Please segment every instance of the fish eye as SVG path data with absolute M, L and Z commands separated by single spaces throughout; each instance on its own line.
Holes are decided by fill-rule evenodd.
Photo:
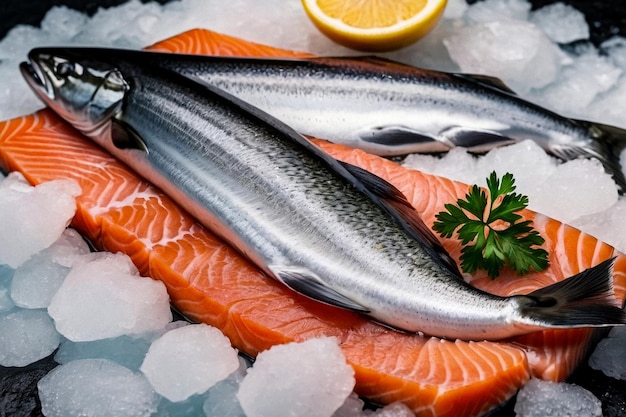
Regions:
M 56 65 L 56 71 L 57 75 L 63 78 L 69 77 L 74 71 L 74 66 L 71 62 L 65 61 L 61 62 Z

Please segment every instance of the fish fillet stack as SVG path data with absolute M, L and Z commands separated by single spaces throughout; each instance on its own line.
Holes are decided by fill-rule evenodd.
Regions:
M 391 331 L 356 314 L 317 303 L 292 292 L 268 277 L 202 227 L 159 190 L 141 180 L 126 167 L 62 122 L 51 111 L 43 110 L 36 114 L 0 123 L 0 164 L 4 170 L 20 170 L 32 184 L 63 178 L 76 179 L 83 191 L 77 199 L 78 210 L 72 225 L 102 250 L 119 251 L 129 254 L 142 273 L 164 282 L 175 307 L 189 317 L 219 327 L 237 348 L 252 355 L 278 344 L 321 336 L 336 336 L 348 361 L 355 369 L 357 393 L 384 404 L 401 400 L 421 416 L 479 416 L 511 397 L 532 376 L 552 380 L 563 380 L 576 368 L 598 336 L 596 330 L 584 329 L 539 332 L 502 342 L 476 342 L 452 341 Z M 616 295 L 622 303 L 626 294 L 626 257 L 609 246 L 564 224 L 527 210 L 523 216 L 532 220 L 546 241 L 551 263 L 549 270 L 520 277 L 507 270 L 496 281 L 479 274 L 473 277 L 473 284 L 489 291 L 504 295 L 527 292 L 573 275 L 613 256 L 617 256 L 614 275 Z M 428 225 L 432 225 L 435 214 L 467 192 L 467 185 L 404 168 L 387 160 L 342 146 L 316 140 L 318 145 L 335 157 L 371 171 L 391 182 L 407 196 Z M 149 49 L 173 52 L 250 56 L 303 56 L 307 55 L 251 43 L 204 30 L 194 30 L 156 44 Z M 455 240 L 442 240 L 457 262 L 461 247 Z

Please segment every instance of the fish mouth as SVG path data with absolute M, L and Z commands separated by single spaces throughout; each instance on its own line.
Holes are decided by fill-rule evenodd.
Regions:
M 46 65 L 45 67 L 46 56 L 49 60 L 49 56 L 43 55 L 34 49 L 28 54 L 29 61 L 20 63 L 20 70 L 25 80 L 34 92 L 47 102 L 50 100 L 54 99 L 54 88 L 49 78 L 46 74 Z

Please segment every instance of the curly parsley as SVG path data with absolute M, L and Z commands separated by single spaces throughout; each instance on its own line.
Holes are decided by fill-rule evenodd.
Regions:
M 479 269 L 485 270 L 492 279 L 497 277 L 502 267 L 507 264 L 520 274 L 527 274 L 531 268 L 537 272 L 546 269 L 549 264 L 547 252 L 539 247 L 544 243 L 544 239 L 532 227 L 532 222 L 528 220 L 517 222 L 523 218 L 517 213 L 528 206 L 528 197 L 514 192 L 515 188 L 513 175 L 507 172 L 500 182 L 494 170 L 487 179 L 488 196 L 479 186 L 474 184 L 464 200 L 458 199 L 456 205 L 445 204 L 445 210 L 437 214 L 433 229 L 443 237 L 451 238 L 456 230 L 459 238 L 464 246 L 461 252 L 461 267 L 464 272 L 472 273 Z

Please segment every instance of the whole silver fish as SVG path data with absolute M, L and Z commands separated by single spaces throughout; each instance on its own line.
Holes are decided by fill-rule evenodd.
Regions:
M 65 119 L 175 199 L 207 227 L 217 233 L 276 280 L 316 300 L 363 313 L 394 328 L 449 338 L 476 339 L 499 339 L 542 329 L 623 324 L 626 318 L 612 295 L 612 259 L 567 280 L 524 296 L 500 297 L 475 289 L 463 281 L 457 267 L 400 192 L 384 180 L 357 167 L 335 160 L 284 124 L 244 102 L 216 88 L 177 74 L 113 53 L 68 51 L 44 48 L 30 51 L 30 63 L 21 64 L 23 76 L 42 100 Z
M 303 134 L 362 149 L 371 153 L 386 156 L 414 153 L 444 152 L 458 146 L 476 152 L 484 152 L 496 147 L 528 139 L 533 140 L 547 152 L 564 160 L 582 157 L 598 159 L 613 177 L 622 192 L 626 190 L 626 182 L 619 156 L 626 145 L 626 131 L 610 126 L 566 118 L 519 98 L 494 77 L 446 73 L 422 69 L 374 57 L 348 58 L 273 59 L 220 57 L 156 53 L 137 51 L 119 51 L 115 53 L 136 55 L 146 64 L 155 65 L 198 78 L 252 104 L 277 118 Z

